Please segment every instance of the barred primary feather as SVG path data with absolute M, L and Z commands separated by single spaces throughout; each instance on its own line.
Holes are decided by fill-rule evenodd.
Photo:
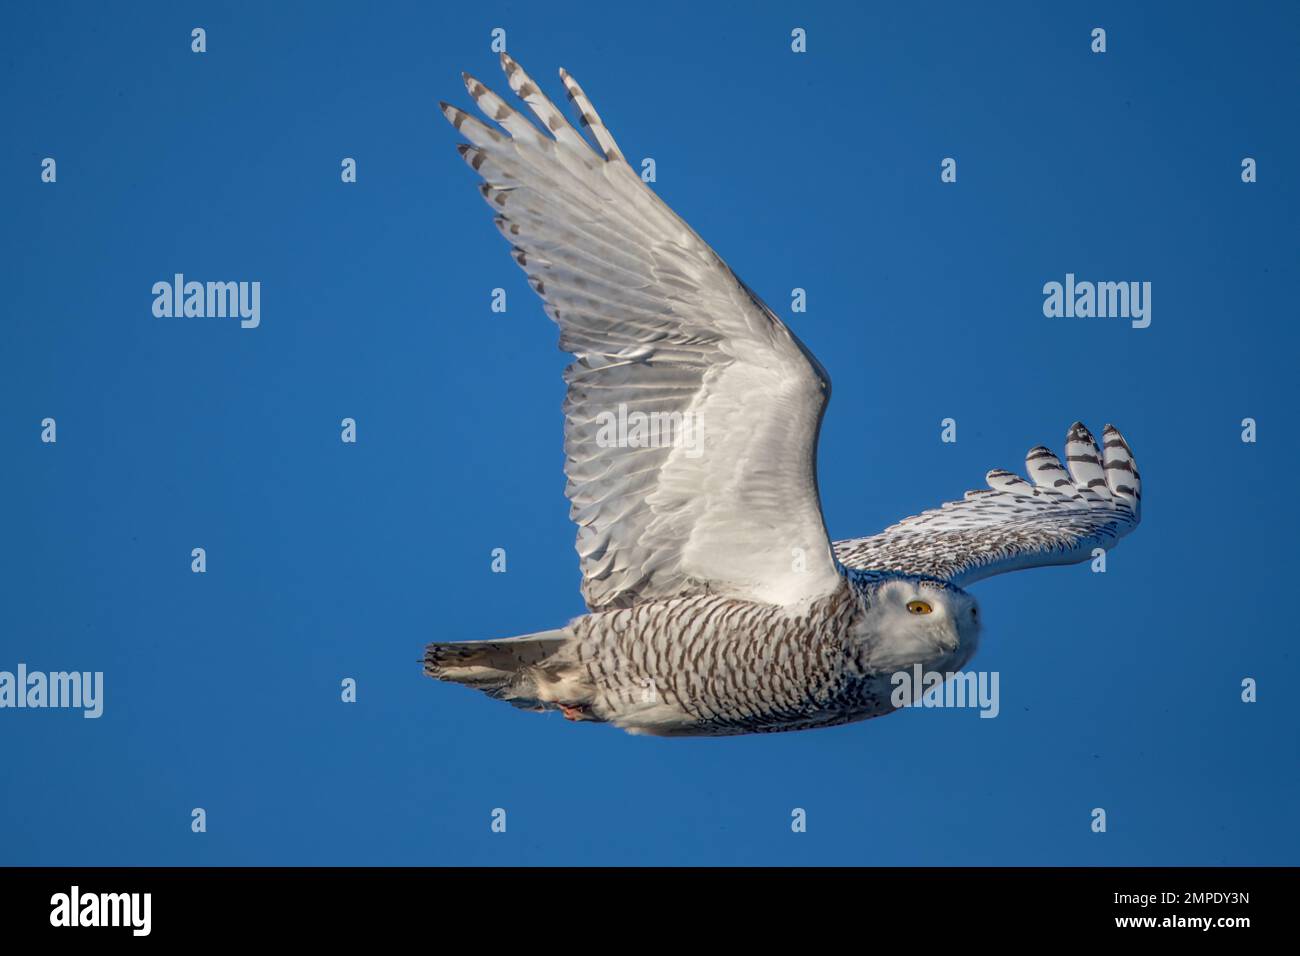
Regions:
M 1108 549 L 1137 526 L 1140 519 L 1140 483 L 1129 447 L 1117 430 L 1107 424 L 1105 432 L 1110 458 L 1105 469 L 1088 429 L 1076 421 L 1067 434 L 1067 456 L 1072 468 L 1068 473 L 1053 453 L 1041 446 L 1030 450 L 1025 463 L 1034 485 L 1002 469 L 988 472 L 989 489 L 968 492 L 965 499 L 910 517 L 873 536 L 835 542 L 836 555 L 846 567 L 864 570 L 893 571 L 937 577 L 964 586 L 992 575 L 1029 567 L 1073 563 L 1089 559 L 1094 548 Z

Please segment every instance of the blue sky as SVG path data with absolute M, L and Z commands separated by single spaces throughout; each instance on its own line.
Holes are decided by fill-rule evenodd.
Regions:
M 0 483 L 7 506 L 0 560 L 0 669 L 104 671 L 104 714 L 0 709 L 0 864 L 1296 864 L 1298 855 L 1295 612 L 1296 182 L 1299 14 L 1288 4 L 757 4 L 743 17 L 724 4 L 243 4 L 28 5 L 12 12 L 0 43 L 0 200 L 6 292 L 0 324 Z M 424 642 L 502 636 L 553 627 L 582 611 L 561 464 L 562 355 L 552 327 L 497 234 L 435 102 L 468 103 L 459 70 L 505 90 L 489 41 L 503 27 L 511 53 L 562 103 L 557 66 L 578 77 L 630 158 L 654 157 L 658 191 L 817 353 L 835 381 L 819 458 L 824 510 L 834 538 L 862 535 L 979 485 L 989 467 L 1019 468 L 1030 445 L 1060 446 L 1071 421 L 1121 426 L 1144 477 L 1144 522 L 1096 575 L 1086 565 L 1009 575 L 978 584 L 985 640 L 971 667 L 1000 673 L 1001 714 L 919 709 L 840 729 L 715 740 L 655 740 L 521 712 L 421 675 Z M 194 279 L 261 281 L 261 325 L 153 317 L 151 286 L 179 271 Z M 1152 324 L 1043 317 L 1042 285 L 1065 277 L 1152 282 Z M 790 315 L 792 288 L 807 289 L 808 312 Z M 339 441 L 341 418 L 357 419 L 357 444 Z M 939 442 L 942 418 L 958 420 L 958 442 Z M 341 158 L 357 159 L 358 182 L 340 182 Z M 958 160 L 957 183 L 940 183 L 942 158 Z M 790 52 L 792 28 L 807 29 L 808 53 Z M 1240 701 L 1242 678 L 1258 680 L 1258 703 Z M 1089 52 L 1094 26 L 1107 29 L 1107 53 Z M 1257 159 L 1258 183 L 1241 182 L 1242 157 Z M 190 573 L 192 548 L 206 548 L 208 572 Z M 57 419 L 57 444 L 39 441 L 43 418 Z M 42 158 L 57 159 L 57 183 L 40 182 Z M 190 52 L 194 26 L 207 29 L 207 53 Z M 357 680 L 357 703 L 340 702 L 342 678 Z M 190 832 L 192 808 L 207 810 L 207 833 Z M 1107 809 L 1107 833 L 1090 831 L 1092 808 Z M 1257 419 L 1258 442 L 1241 442 L 1242 418 Z M 489 311 L 494 287 L 507 290 L 508 312 Z M 791 809 L 807 810 L 807 833 L 791 832 Z M 490 572 L 496 547 L 508 550 L 508 573 Z M 496 807 L 508 812 L 505 834 L 489 830 Z

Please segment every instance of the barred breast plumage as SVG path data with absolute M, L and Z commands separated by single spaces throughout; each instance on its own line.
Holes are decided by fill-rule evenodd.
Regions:
M 860 593 L 846 582 L 843 588 L 795 613 L 781 607 L 704 594 L 589 615 L 572 624 L 573 641 L 554 660 L 554 666 L 579 669 L 581 683 L 590 689 L 588 716 L 646 732 L 720 734 L 816 726 L 853 719 L 846 708 L 853 689 L 852 657 L 849 636 L 864 610 Z

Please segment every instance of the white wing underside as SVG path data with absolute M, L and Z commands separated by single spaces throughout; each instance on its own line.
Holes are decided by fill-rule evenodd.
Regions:
M 1077 422 L 1067 435 L 1067 470 L 1050 450 L 1039 445 L 1028 453 L 1026 465 L 1032 484 L 1002 469 L 988 472 L 989 488 L 969 492 L 963 499 L 903 520 L 875 536 L 835 542 L 836 553 L 844 566 L 864 570 L 893 571 L 941 578 L 963 586 L 996 574 L 1031 567 L 1076 563 L 1090 558 L 1095 548 L 1107 550 L 1136 527 L 1140 519 L 1141 479 L 1128 444 L 1117 430 L 1107 424 L 1100 454 L 1090 432 Z
M 1140 519 L 1140 480 L 1130 449 L 1118 431 L 1107 425 L 1102 453 L 1081 423 L 1067 435 L 1067 470 L 1046 447 L 1032 449 L 1026 462 L 1032 484 L 1000 469 L 988 473 L 989 487 L 900 522 L 876 535 L 829 544 L 816 481 L 817 438 L 830 391 L 829 377 L 803 345 L 700 238 L 647 187 L 627 163 L 576 81 L 560 70 L 568 94 L 600 147 L 596 153 L 508 54 L 501 55 L 508 83 L 539 119 L 547 134 L 470 76 L 464 81 L 476 104 L 504 133 L 444 103 L 443 113 L 472 144 L 459 147 L 464 160 L 486 180 L 479 188 L 496 213 L 496 224 L 560 332 L 560 347 L 576 357 L 564 372 L 568 388 L 564 409 L 567 483 L 587 604 L 594 611 L 707 591 L 785 606 L 824 596 L 842 585 L 841 568 L 926 575 L 965 585 L 1008 570 L 1083 561 L 1133 530 Z M 633 419 L 639 413 L 673 428 L 644 447 L 610 424 Z
M 826 595 L 843 583 L 822 519 L 815 467 L 817 437 L 830 388 L 827 374 L 783 323 L 739 280 L 715 253 L 647 187 L 626 162 L 578 85 L 561 70 L 565 86 L 604 155 L 593 150 L 516 63 L 504 53 L 501 59 L 509 84 L 539 119 L 549 136 L 470 76 L 464 79 L 476 104 L 505 134 L 444 103 L 443 112 L 472 145 L 460 147 L 463 158 L 486 180 L 480 188 L 530 283 L 561 330 L 560 347 L 576 357 L 566 370 L 565 441 L 567 485 L 587 603 L 593 611 L 704 591 L 787 605 Z M 658 422 L 691 422 L 696 431 L 644 448 L 611 443 L 610 423 L 635 412 L 659 415 Z

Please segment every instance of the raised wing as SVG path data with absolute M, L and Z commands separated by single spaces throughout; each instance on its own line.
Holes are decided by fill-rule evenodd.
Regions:
M 626 161 L 578 84 L 561 69 L 562 82 L 602 151 L 597 155 L 511 57 L 500 56 L 511 89 L 532 109 L 549 136 L 468 74 L 466 87 L 480 110 L 504 129 L 503 133 L 444 103 L 443 113 L 472 144 L 459 146 L 463 158 L 486 180 L 480 188 L 513 255 L 561 331 L 560 346 L 577 359 L 566 369 L 565 442 L 567 483 L 587 604 L 594 610 L 709 590 L 784 605 L 823 595 L 843 584 L 822 519 L 815 466 L 818 429 L 830 389 L 829 377 L 802 344 L 693 231 L 650 191 Z
M 889 570 L 943 578 L 961 587 L 995 574 L 1031 567 L 1077 563 L 1090 558 L 1094 548 L 1108 549 L 1137 526 L 1140 519 L 1141 483 L 1129 445 L 1114 426 L 1106 425 L 1103 436 L 1104 453 L 1099 453 L 1092 435 L 1081 423 L 1074 423 L 1067 436 L 1067 471 L 1053 452 L 1040 445 L 1028 452 L 1026 466 L 1032 484 L 1002 469 L 987 473 L 988 488 L 968 492 L 963 499 L 906 519 L 874 536 L 835 542 L 836 555 L 846 567 L 867 570 Z

